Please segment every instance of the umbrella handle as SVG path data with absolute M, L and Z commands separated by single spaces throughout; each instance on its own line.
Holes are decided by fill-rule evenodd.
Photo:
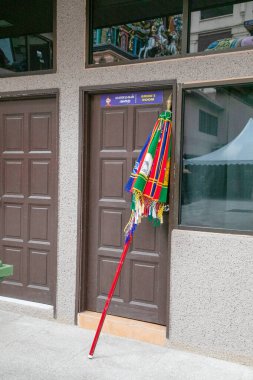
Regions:
M 103 325 L 107 312 L 117 284 L 122 268 L 124 262 L 127 254 L 130 243 L 131 243 L 132 237 L 130 237 L 128 241 L 125 243 L 123 251 L 115 273 L 115 274 L 109 293 L 102 313 L 96 332 L 90 351 L 88 357 L 90 359 L 92 359 L 94 354 L 95 350 Z

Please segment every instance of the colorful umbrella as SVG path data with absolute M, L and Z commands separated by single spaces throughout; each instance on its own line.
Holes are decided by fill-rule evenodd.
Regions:
M 133 237 L 134 231 L 141 222 L 143 217 L 147 217 L 156 226 L 163 223 L 163 212 L 169 208 L 166 204 L 167 200 L 170 167 L 171 149 L 172 114 L 170 110 L 171 106 L 171 96 L 167 104 L 167 111 L 161 113 L 140 154 L 138 158 L 128 181 L 125 187 L 125 190 L 132 193 L 131 214 L 130 219 L 125 228 L 125 242 L 123 251 L 109 292 L 101 317 L 88 357 L 91 358 L 93 357 L 97 342 L 120 274 L 128 249 Z

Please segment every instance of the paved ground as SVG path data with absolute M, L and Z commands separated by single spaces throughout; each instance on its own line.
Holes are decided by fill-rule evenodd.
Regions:
M 253 368 L 201 356 L 126 339 L 118 338 L 102 334 L 96 350 L 96 355 L 91 361 L 87 357 L 88 351 L 93 338 L 93 332 L 75 327 L 24 316 L 8 312 L 0 311 L 0 380 L 7 380 L 114 380 L 210 380 L 253 380 Z

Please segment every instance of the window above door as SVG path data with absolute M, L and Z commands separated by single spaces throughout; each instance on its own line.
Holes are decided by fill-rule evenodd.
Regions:
M 24 1 L 14 0 L 0 0 L 0 76 L 18 75 L 24 73 L 48 71 L 54 69 L 54 49 L 55 41 L 54 24 L 55 0 L 28 0 Z
M 86 65 L 101 65 L 122 64 L 154 60 L 166 59 L 174 57 L 182 57 L 190 53 L 212 53 L 228 51 L 236 49 L 249 49 L 253 47 L 253 0 L 248 2 L 219 0 L 210 1 L 196 0 L 181 0 L 177 1 L 161 0 L 145 0 L 141 1 L 133 0 L 124 1 L 120 0 L 89 0 L 88 5 L 87 20 L 88 28 L 87 33 L 88 39 Z

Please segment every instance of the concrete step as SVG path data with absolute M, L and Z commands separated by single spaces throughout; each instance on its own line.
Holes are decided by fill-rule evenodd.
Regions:
M 166 345 L 166 327 L 150 323 L 109 315 L 107 315 L 104 323 L 102 331 L 109 334 L 136 340 L 143 341 L 153 344 L 164 346 Z M 86 311 L 78 314 L 78 326 L 82 328 L 96 330 L 100 319 L 101 314 L 99 313 L 88 311 Z

